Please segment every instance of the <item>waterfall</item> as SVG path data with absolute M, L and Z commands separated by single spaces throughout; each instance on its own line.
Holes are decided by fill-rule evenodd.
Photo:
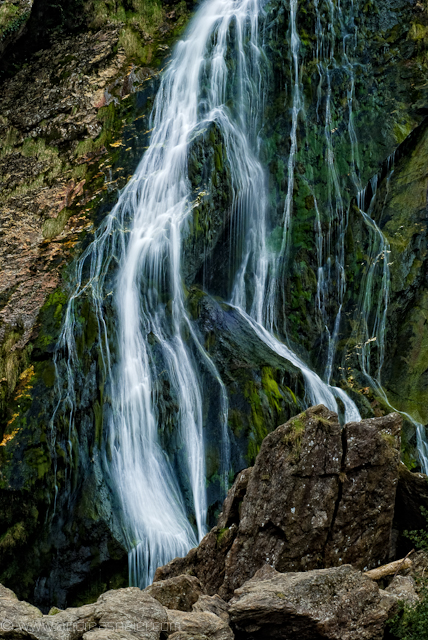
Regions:
M 143 586 L 151 581 L 156 568 L 174 557 L 183 555 L 205 535 L 207 511 L 203 406 L 202 369 L 210 375 L 219 395 L 218 419 L 222 426 L 221 464 L 225 492 L 230 464 L 226 387 L 194 329 L 186 309 L 185 292 L 182 280 L 182 243 L 193 208 L 187 168 L 188 149 L 193 139 L 214 122 L 221 132 L 230 169 L 233 189 L 230 251 L 236 268 L 229 301 L 268 348 L 301 370 L 306 386 L 305 405 L 322 403 L 333 410 L 338 410 L 338 399 L 344 407 L 345 421 L 361 419 L 356 405 L 342 389 L 330 385 L 332 354 L 323 380 L 276 334 L 276 293 L 292 221 L 293 186 L 298 120 L 304 107 L 299 81 L 299 39 L 297 31 L 297 0 L 291 0 L 290 29 L 293 87 L 291 140 L 281 253 L 278 257 L 268 246 L 268 184 L 259 153 L 266 78 L 269 72 L 259 23 L 264 11 L 258 0 L 206 0 L 198 9 L 183 40 L 178 43 L 163 75 L 152 114 L 150 143 L 133 177 L 76 264 L 75 285 L 68 306 L 56 353 L 58 404 L 52 419 L 52 440 L 60 407 L 69 408 L 68 423 L 73 430 L 79 360 L 76 351 L 77 300 L 89 295 L 98 323 L 102 367 L 108 389 L 104 419 L 107 435 L 104 451 L 104 470 L 119 505 L 119 518 L 129 551 L 130 584 Z M 181 481 L 158 437 L 162 419 L 155 383 L 162 370 L 178 406 L 174 427 L 180 447 Z M 332 157 L 329 151 L 329 168 L 340 222 L 339 232 L 343 237 L 344 212 Z M 109 299 L 114 313 L 115 327 L 107 324 L 103 311 Z M 324 294 L 322 259 L 319 255 L 319 301 Z M 65 383 L 60 382 L 60 363 L 65 361 Z M 183 481 L 191 503 L 190 515 L 183 492 Z M 338 329 L 334 329 L 330 351 L 333 355 Z M 332 126 L 327 112 L 326 127 Z

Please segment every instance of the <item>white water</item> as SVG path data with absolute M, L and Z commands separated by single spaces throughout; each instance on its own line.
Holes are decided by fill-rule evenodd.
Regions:
M 260 118 L 263 111 L 264 79 L 268 73 L 259 31 L 260 4 L 255 0 L 207 0 L 198 10 L 185 39 L 178 44 L 163 77 L 155 102 L 150 144 L 136 172 L 77 265 L 75 290 L 70 300 L 56 358 L 64 351 L 68 354 L 65 393 L 58 381 L 58 394 L 70 411 L 68 419 L 72 430 L 76 400 L 75 372 L 80 368 L 76 351 L 77 301 L 83 294 L 90 296 L 98 321 L 104 370 L 108 383 L 108 408 L 103 416 L 109 432 L 104 461 L 111 485 L 120 505 L 120 520 L 129 551 L 130 583 L 142 586 L 151 581 L 156 567 L 179 555 L 184 555 L 205 534 L 207 509 L 205 485 L 205 453 L 201 368 L 209 372 L 219 392 L 219 421 L 222 425 L 221 464 L 224 486 L 226 491 L 230 452 L 227 424 L 227 394 L 222 380 L 195 333 L 185 308 L 185 293 L 181 276 L 181 245 L 192 210 L 192 194 L 187 175 L 187 152 L 191 140 L 214 121 L 221 131 L 231 172 L 234 195 L 231 224 L 231 249 L 237 268 L 230 300 L 261 341 L 302 372 L 306 385 L 306 405 L 322 403 L 337 411 L 337 398 L 345 405 L 345 421 L 361 419 L 355 405 L 343 390 L 328 385 L 273 334 L 276 311 L 273 287 L 278 256 L 270 254 L 266 241 L 268 232 L 266 175 L 258 158 Z M 156 382 L 161 366 L 179 410 L 173 419 L 179 445 L 180 472 L 190 492 L 195 527 L 191 527 L 180 480 L 161 444 L 162 419 Z M 291 0 L 291 35 L 294 87 L 287 197 L 284 214 L 283 254 L 285 250 L 291 217 L 297 122 L 303 106 L 299 82 L 299 41 L 296 28 L 297 0 Z M 113 336 L 103 316 L 106 296 L 111 296 L 117 319 Z M 118 270 L 113 290 L 107 290 L 112 267 Z M 233 48 L 235 67 L 230 73 L 227 57 Z M 83 267 L 90 263 L 89 280 L 83 281 Z M 233 108 L 225 106 L 233 97 Z

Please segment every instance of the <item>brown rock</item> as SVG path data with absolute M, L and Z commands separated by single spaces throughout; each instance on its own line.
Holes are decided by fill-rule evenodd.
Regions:
M 217 594 L 213 596 L 202 595 L 198 600 L 193 606 L 193 611 L 198 612 L 210 612 L 218 616 L 225 622 L 229 625 L 229 605 L 221 598 Z
M 83 640 L 136 640 L 137 636 L 129 632 L 125 631 L 113 631 L 105 629 L 95 629 L 92 631 L 88 632 L 83 635 Z
M 193 634 L 194 633 L 180 632 L 176 632 L 169 636 L 169 640 L 209 640 L 208 636 L 199 633 Z
M 416 605 L 419 601 L 419 597 L 416 592 L 415 586 L 415 582 L 411 576 L 396 576 L 385 590 L 388 594 L 397 598 L 397 601 L 403 601 L 410 605 Z
M 181 575 L 163 581 L 155 582 L 143 591 L 147 593 L 163 605 L 169 609 L 184 611 L 192 611 L 192 607 L 203 593 L 200 582 L 196 577 L 188 575 Z
M 313 640 L 329 639 L 334 640 L 382 640 L 384 625 L 388 615 L 389 604 L 385 608 L 385 599 L 375 583 L 350 566 L 346 565 L 336 568 L 324 569 L 298 573 L 279 573 L 271 569 L 267 572 L 263 569 L 255 574 L 254 578 L 235 591 L 235 595 L 230 604 L 231 627 L 235 630 L 237 640 L 244 638 L 248 640 L 284 639 Z
M 159 640 L 161 631 L 167 629 L 168 619 L 166 611 L 160 603 L 148 594 L 135 587 L 108 591 L 100 596 L 95 606 L 95 618 L 100 628 L 112 631 L 126 631 L 143 640 Z
M 233 640 L 234 636 L 230 627 L 222 620 L 218 616 L 208 612 L 192 612 L 192 613 L 170 610 L 168 610 L 168 621 L 169 625 L 168 630 L 169 637 L 174 637 L 174 640 L 179 640 L 182 636 L 177 637 L 176 633 L 187 634 L 186 640 L 189 640 L 189 637 L 197 639 L 206 637 L 210 640 Z
M 399 414 L 393 413 L 383 417 L 375 418 L 347 424 L 344 429 L 344 450 L 343 481 L 341 485 L 337 514 L 334 520 L 325 553 L 325 566 L 336 566 L 342 564 L 351 564 L 357 568 L 366 570 L 388 561 L 390 552 L 392 526 L 400 460 L 400 437 L 402 420 Z
M 0 584 L 0 638 L 11 638 L 14 634 L 16 638 L 21 638 L 28 637 L 24 630 L 24 626 L 30 626 L 36 622 L 39 623 L 43 616 L 41 612 L 35 607 L 23 601 L 19 601 L 14 593 Z

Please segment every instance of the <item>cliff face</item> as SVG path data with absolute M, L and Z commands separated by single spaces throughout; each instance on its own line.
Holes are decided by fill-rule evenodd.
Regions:
M 51 421 L 59 397 L 53 355 L 73 280 L 73 260 L 82 253 L 134 170 L 149 140 L 149 116 L 157 88 L 159 67 L 190 15 L 186 4 L 92 2 L 65 5 L 60 13 L 52 12 L 49 3 L 19 4 L 3 3 L 0 9 L 1 92 L 0 97 L 0 219 L 1 223 L 0 280 L 0 581 L 43 607 L 55 600 L 61 606 L 89 599 L 110 586 L 127 584 L 126 553 L 99 455 L 103 438 L 103 411 L 108 402 L 99 354 L 99 328 L 89 302 L 82 300 L 76 332 L 80 363 L 75 420 L 79 430 L 70 436 L 68 410 L 58 415 L 55 436 Z M 427 422 L 427 133 L 426 38 L 428 15 L 422 4 L 398 1 L 356 5 L 352 18 L 356 32 L 352 81 L 340 66 L 320 69 L 314 61 L 323 26 L 329 47 L 342 48 L 339 25 L 329 30 L 327 14 L 311 2 L 299 7 L 297 23 L 300 40 L 300 89 L 304 105 L 298 121 L 290 250 L 281 292 L 283 308 L 279 331 L 320 374 L 324 372 L 329 346 L 326 322 L 331 336 L 340 304 L 343 309 L 331 379 L 349 392 L 358 404 L 363 417 L 380 416 L 391 411 L 378 389 L 361 372 L 363 346 L 373 374 L 383 356 L 381 380 L 391 403 L 423 424 Z M 231 475 L 253 463 L 265 436 L 304 407 L 303 374 L 251 333 L 236 311 L 228 305 L 230 212 L 233 199 L 230 167 L 220 132 L 214 126 L 193 140 L 188 167 L 195 204 L 182 252 L 188 312 L 227 388 L 232 454 Z M 270 187 L 272 228 L 270 247 L 281 246 L 284 205 L 288 189 L 293 71 L 289 42 L 289 5 L 276 0 L 266 5 L 263 26 L 269 70 L 260 145 Z M 219 396 L 208 374 L 204 383 L 208 492 L 212 524 L 223 492 L 219 477 L 218 428 L 214 418 Z M 333 246 L 346 255 L 346 292 L 338 299 L 339 279 L 332 277 L 322 314 L 317 287 L 319 263 L 318 224 Z M 386 316 L 384 356 L 369 333 L 382 313 L 383 258 L 377 258 L 376 232 L 367 225 L 359 208 L 367 209 L 389 242 L 388 263 L 391 283 Z M 167 383 L 159 377 L 157 392 L 165 419 L 160 436 L 174 466 L 179 467 L 180 451 L 173 429 L 177 408 Z M 404 459 L 410 467 L 418 465 L 414 427 L 408 422 L 404 432 Z M 334 150 L 341 205 L 333 172 L 327 169 L 329 150 Z M 104 301 L 106 323 L 115 323 L 109 300 Z M 355 182 L 366 189 L 358 208 Z M 358 146 L 348 143 L 351 123 Z M 367 300 L 367 278 L 374 280 Z

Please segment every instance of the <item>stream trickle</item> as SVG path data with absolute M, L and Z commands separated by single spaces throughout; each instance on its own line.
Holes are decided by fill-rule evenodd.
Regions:
M 182 277 L 182 243 L 192 211 L 192 193 L 188 178 L 188 148 L 194 138 L 214 122 L 222 135 L 234 190 L 230 227 L 231 264 L 236 264 L 229 300 L 255 334 L 271 350 L 301 370 L 306 386 L 305 406 L 322 403 L 334 411 L 340 407 L 346 421 L 361 419 L 357 407 L 344 390 L 330 384 L 337 344 L 345 287 L 344 235 L 347 222 L 347 205 L 343 199 L 332 143 L 331 70 L 337 66 L 335 20 L 339 23 L 342 34 L 341 64 L 348 75 L 349 135 L 355 186 L 359 191 L 358 148 L 352 121 L 354 82 L 349 50 L 357 35 L 352 16 L 348 18 L 350 29 L 345 28 L 341 9 L 329 2 L 327 26 L 318 12 L 317 49 L 320 93 L 325 92 L 323 121 L 328 176 L 327 229 L 322 222 L 321 201 L 314 190 L 318 262 L 317 307 L 328 336 L 327 360 L 321 377 L 296 354 L 278 329 L 278 285 L 283 286 L 292 221 L 294 173 L 298 148 L 297 129 L 304 107 L 301 87 L 300 42 L 297 27 L 298 2 L 291 0 L 289 38 L 291 54 L 292 100 L 290 142 L 281 250 L 275 255 L 267 242 L 270 231 L 268 181 L 260 156 L 263 109 L 269 72 L 260 24 L 264 12 L 259 0 L 206 0 L 198 9 L 183 40 L 178 43 L 163 76 L 153 109 L 151 142 L 136 171 L 77 264 L 74 290 L 70 299 L 55 358 L 65 363 L 66 381 L 57 379 L 58 404 L 52 422 L 52 435 L 60 407 L 67 408 L 69 428 L 73 431 L 78 361 L 75 336 L 77 300 L 88 295 L 97 317 L 103 373 L 106 381 L 104 469 L 121 511 L 118 516 L 129 551 L 130 584 L 143 586 L 151 581 L 157 567 L 193 548 L 206 532 L 207 512 L 203 395 L 201 369 L 208 372 L 218 393 L 218 415 L 222 436 L 220 450 L 223 493 L 227 490 L 230 459 L 227 394 L 225 384 L 195 330 L 187 310 Z M 156 383 L 161 367 L 178 405 L 174 428 L 180 445 L 181 479 L 160 444 L 159 433 L 160 414 Z M 389 275 L 385 258 L 383 274 L 383 299 L 379 301 L 377 321 L 370 334 L 383 342 Z M 366 295 L 370 295 L 370 275 L 387 248 L 379 234 L 378 244 L 373 245 L 373 269 L 367 274 Z M 110 295 L 115 318 L 114 328 L 105 321 L 103 304 Z M 337 305 L 333 316 L 329 313 L 327 299 L 333 295 Z M 366 349 L 361 358 L 367 373 L 370 354 Z M 185 504 L 183 482 L 191 503 L 191 514 Z M 363 317 L 369 300 L 363 299 Z M 116 274 L 113 286 L 110 276 L 112 269 Z M 156 357 L 150 346 L 156 343 Z

